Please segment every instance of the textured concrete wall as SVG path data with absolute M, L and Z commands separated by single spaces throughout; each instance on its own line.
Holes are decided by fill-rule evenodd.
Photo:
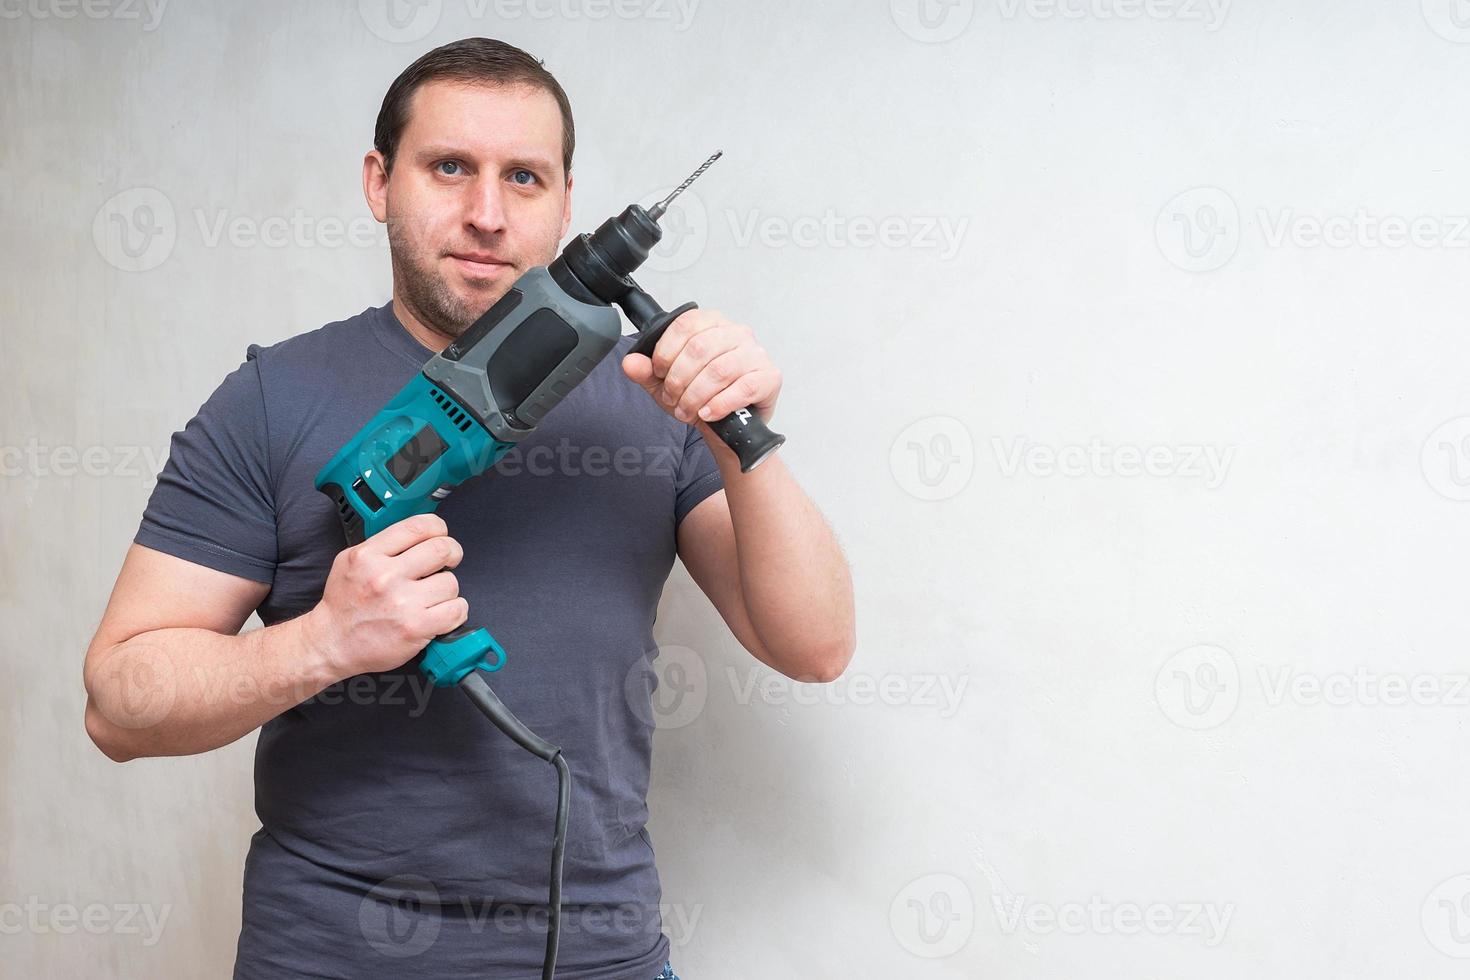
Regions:
M 0 613 L 0 975 L 222 977 L 232 961 L 250 805 L 251 738 L 203 757 L 110 764 L 84 739 L 79 665 L 169 439 L 244 352 L 386 300 L 389 253 L 360 196 L 359 166 L 386 83 L 424 49 L 468 33 L 503 37 L 541 56 L 569 90 L 579 123 L 575 231 L 669 185 L 716 147 L 727 156 L 684 200 L 677 233 L 641 280 L 668 304 L 692 297 L 754 326 L 788 378 L 778 417 L 787 459 L 848 548 L 860 601 L 860 649 L 848 674 L 833 686 L 795 685 L 756 667 L 680 570 L 659 615 L 663 681 L 652 806 L 676 966 L 685 977 L 1148 978 L 1460 976 L 1470 945 L 1470 865 L 1462 759 L 1467 713 L 1463 572 L 1470 479 L 1467 307 L 1470 10 L 1449 0 L 873 0 L 808 5 L 680 0 L 373 0 L 335 4 L 0 0 L 0 463 Z

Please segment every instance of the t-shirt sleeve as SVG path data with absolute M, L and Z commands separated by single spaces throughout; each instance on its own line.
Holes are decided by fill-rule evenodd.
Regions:
M 135 543 L 223 572 L 265 583 L 273 581 L 277 558 L 274 494 L 269 475 L 269 444 L 256 345 L 249 346 L 246 360 L 224 380 L 181 431 L 173 435 L 167 460 L 149 500 L 135 538 Z
M 723 488 L 723 479 L 713 455 L 699 430 L 692 424 L 686 424 L 685 444 L 676 477 L 676 491 L 675 524 L 676 528 L 693 507 L 715 492 Z

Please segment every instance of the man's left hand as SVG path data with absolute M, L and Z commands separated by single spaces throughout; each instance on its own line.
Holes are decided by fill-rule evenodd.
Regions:
M 668 326 L 655 347 L 652 358 L 639 354 L 627 354 L 622 361 L 623 372 L 652 396 L 666 412 L 682 422 L 693 422 L 706 434 L 708 428 L 698 423 L 716 420 L 748 405 L 764 422 L 770 423 L 782 384 L 781 374 L 748 326 L 731 321 L 716 310 L 693 309 L 681 315 Z

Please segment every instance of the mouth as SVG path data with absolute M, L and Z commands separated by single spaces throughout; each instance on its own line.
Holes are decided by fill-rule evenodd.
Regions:
M 511 264 L 482 253 L 452 253 L 448 256 L 468 279 L 489 279 L 499 274 L 501 270 L 513 268 Z

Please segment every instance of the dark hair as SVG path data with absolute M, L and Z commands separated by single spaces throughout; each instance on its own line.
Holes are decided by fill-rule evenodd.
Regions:
M 562 117 L 562 152 L 565 176 L 570 174 L 575 138 L 571 108 L 564 90 L 542 62 L 521 49 L 493 38 L 469 37 L 443 45 L 424 54 L 401 73 L 387 89 L 375 126 L 374 145 L 385 159 L 386 170 L 391 170 L 401 134 L 408 121 L 409 107 L 414 92 L 425 82 L 441 79 L 499 85 L 527 85 L 548 91 L 557 101 Z

